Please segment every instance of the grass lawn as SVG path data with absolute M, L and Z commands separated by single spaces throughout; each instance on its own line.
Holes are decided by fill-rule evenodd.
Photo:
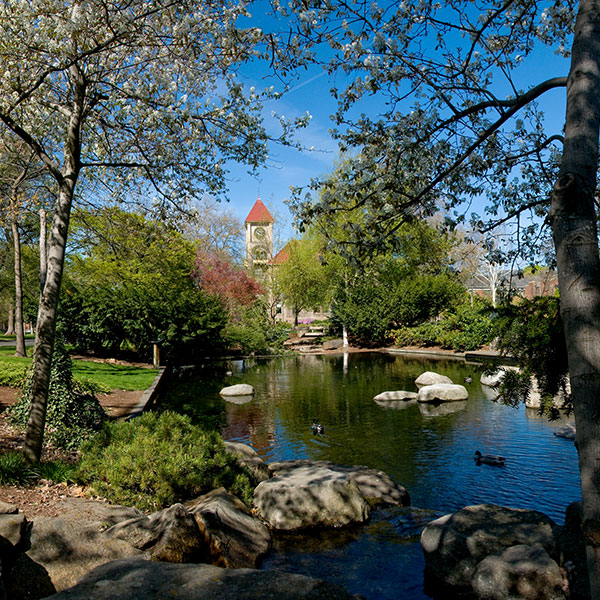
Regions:
M 157 374 L 157 370 L 147 368 L 79 360 L 73 360 L 73 374 L 76 379 L 89 380 L 107 389 L 117 389 L 130 391 L 143 390 L 149 387 Z M 10 384 L 9 377 L 11 373 L 21 372 L 29 366 L 31 358 L 14 357 L 15 347 L 0 347 L 0 385 Z M 32 348 L 27 348 L 28 355 L 32 354 Z

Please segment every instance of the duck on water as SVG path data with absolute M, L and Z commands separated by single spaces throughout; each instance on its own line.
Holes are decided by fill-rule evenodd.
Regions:
M 491 455 L 483 455 L 478 449 L 474 455 L 475 462 L 478 464 L 485 464 L 495 466 L 505 466 L 505 458 L 501 456 Z

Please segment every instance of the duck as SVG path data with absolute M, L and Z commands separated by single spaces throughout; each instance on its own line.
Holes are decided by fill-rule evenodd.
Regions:
M 472 378 L 471 376 L 467 376 L 465 377 L 464 378 L 464 382 L 468 384 L 472 383 Z
M 501 456 L 489 455 L 482 455 L 480 451 L 477 450 L 475 453 L 474 458 L 477 464 L 485 464 L 495 466 L 504 466 L 505 462 L 505 458 Z
M 322 424 L 317 423 L 316 419 L 313 419 L 313 421 L 311 425 L 311 429 L 314 435 L 315 434 L 324 434 L 324 428 Z

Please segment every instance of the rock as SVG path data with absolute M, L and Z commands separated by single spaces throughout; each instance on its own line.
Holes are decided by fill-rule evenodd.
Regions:
M 405 391 L 399 390 L 401 391 L 386 391 L 379 394 L 372 399 L 377 402 L 400 402 L 413 400 L 417 399 L 418 394 L 414 392 Z
M 0 502 L 0 514 L 16 514 L 20 511 L 16 505 L 10 504 L 4 502 Z
M 253 516 L 245 505 L 235 496 L 228 492 L 223 488 L 219 488 L 200 498 L 189 510 L 195 519 L 208 551 L 210 564 L 230 568 L 256 567 L 262 558 L 269 550 L 271 546 L 271 535 L 267 527 L 259 520 Z
M 21 514 L 0 514 L 0 536 L 9 542 L 16 551 L 26 550 L 29 540 L 29 533 L 31 529 L 32 523 L 26 519 L 25 515 Z
M 260 457 L 253 448 L 245 444 L 235 442 L 225 441 L 225 446 L 227 451 L 235 455 L 239 462 L 250 471 L 257 483 L 259 483 L 264 480 L 270 478 L 271 474 L 267 465 Z
M 365 521 L 369 516 L 370 510 L 356 483 L 345 474 L 319 465 L 309 465 L 295 468 L 260 483 L 255 490 L 253 504 L 270 527 L 281 530 L 293 530 L 317 526 L 338 527 Z
M 499 385 L 502 381 L 505 375 L 507 370 L 516 370 L 515 367 L 501 366 L 497 370 L 489 372 L 485 371 L 481 374 L 480 381 L 481 385 L 493 388 Z
M 301 459 L 272 463 L 268 466 L 271 472 L 277 476 L 292 472 L 295 468 L 306 467 L 323 467 L 345 475 L 356 483 L 362 496 L 372 505 L 410 506 L 410 495 L 404 487 L 396 483 L 384 472 L 364 466 L 346 466 L 327 461 L 314 461 Z
M 429 417 L 436 417 L 450 415 L 465 409 L 467 405 L 467 401 L 458 401 L 454 402 L 445 402 L 441 404 L 427 403 L 419 402 L 418 405 L 420 413 L 424 416 Z
M 552 559 L 541 545 L 522 545 L 511 546 L 504 551 L 488 556 L 477 565 L 472 578 L 472 586 L 477 598 L 484 600 L 510 600 L 516 598 L 520 600 L 564 600 L 563 579 L 559 565 Z
M 443 383 L 434 384 L 425 386 L 420 389 L 417 398 L 419 402 L 432 402 L 436 403 L 443 402 L 448 402 L 463 401 L 468 399 L 468 393 L 465 387 L 459 384 Z
M 175 504 L 170 507 L 147 516 L 143 516 L 120 523 L 108 529 L 105 533 L 107 537 L 123 540 L 140 550 L 149 550 L 151 560 L 180 563 L 194 561 L 205 554 L 205 545 L 193 515 L 181 504 Z
M 563 559 L 563 565 L 566 572 L 569 585 L 571 600 L 590 600 L 590 592 L 588 582 L 587 558 L 582 526 L 583 520 L 583 507 L 581 502 L 572 502 L 566 509 L 564 525 L 561 538 L 561 551 Z
M 201 599 L 220 600 L 318 600 L 357 600 L 339 586 L 302 575 L 270 571 L 261 571 L 246 569 L 225 569 L 209 565 L 158 563 L 132 559 L 113 562 L 99 567 L 89 574 L 77 585 L 69 590 L 50 596 L 47 600 L 164 600 L 197 600 Z
M 100 525 L 92 520 L 86 521 L 83 513 L 81 522 L 69 518 L 39 517 L 34 519 L 31 534 L 31 546 L 26 555 L 28 561 L 20 565 L 25 571 L 20 573 L 18 564 L 13 569 L 17 581 L 26 582 L 30 576 L 30 570 L 34 565 L 38 570 L 38 575 L 48 578 L 56 590 L 61 590 L 73 585 L 85 574 L 98 565 L 121 558 L 142 555 L 142 551 L 125 541 L 105 536 Z
M 415 384 L 420 387 L 425 386 L 441 383 L 452 384 L 452 380 L 448 377 L 434 372 L 427 371 L 418 376 L 419 377 L 415 380 Z
M 226 387 L 220 390 L 220 396 L 250 396 L 254 394 L 255 390 L 251 385 L 247 384 L 238 384 Z
M 534 408 L 539 409 L 541 406 L 541 396 L 538 385 L 537 379 L 533 378 L 531 388 L 525 400 L 525 404 L 527 408 Z M 553 397 L 552 407 L 559 409 L 565 407 L 565 393 L 561 390 Z M 570 394 L 570 385 L 567 381 L 567 393 Z
M 421 544 L 425 555 L 427 577 L 445 585 L 461 588 L 470 588 L 472 574 L 477 564 L 489 555 L 519 544 L 540 544 L 553 559 L 558 559 L 558 536 L 561 530 L 549 517 L 537 511 L 517 509 L 488 504 L 468 506 L 454 513 L 446 515 L 429 523 L 421 533 Z
M 325 350 L 334 350 L 338 349 L 343 348 L 343 339 L 339 338 L 339 339 L 328 340 L 323 342 L 322 347 Z
M 568 440 L 575 441 L 576 437 L 576 429 L 575 424 L 567 424 L 553 432 L 555 436 Z

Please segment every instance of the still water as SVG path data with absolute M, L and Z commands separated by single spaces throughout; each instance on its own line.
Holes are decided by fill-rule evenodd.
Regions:
M 409 491 L 413 508 L 377 510 L 367 525 L 338 532 L 312 532 L 310 536 L 289 535 L 278 538 L 273 551 L 262 567 L 301 573 L 334 581 L 370 600 L 430 598 L 422 588 L 424 563 L 418 537 L 423 526 L 431 519 L 467 505 L 486 502 L 539 510 L 562 524 L 567 503 L 580 499 L 576 450 L 573 443 L 552 435 L 555 430 L 573 418 L 550 422 L 532 409 L 504 407 L 488 399 L 478 380 L 483 367 L 458 361 L 443 361 L 376 353 L 359 353 L 232 361 L 184 378 L 165 401 L 165 406 L 188 414 L 198 422 L 220 429 L 225 439 L 247 443 L 267 462 L 301 458 L 365 465 L 384 471 Z M 373 397 L 384 390 L 416 390 L 414 379 L 428 369 L 448 376 L 457 384 L 470 375 L 469 401 L 438 407 L 410 403 L 400 409 L 383 407 L 373 402 Z M 224 401 L 218 394 L 222 387 L 242 382 L 251 384 L 257 392 L 251 401 L 239 404 Z M 506 456 L 505 468 L 474 464 L 473 453 L 478 451 Z M 313 418 L 325 426 L 325 435 L 313 435 L 310 428 Z

